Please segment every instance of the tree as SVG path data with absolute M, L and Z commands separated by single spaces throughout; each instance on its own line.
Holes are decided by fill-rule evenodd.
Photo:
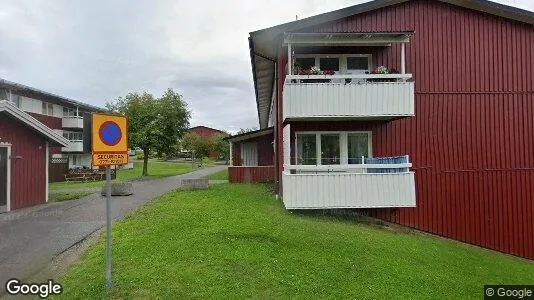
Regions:
M 218 152 L 220 158 L 226 161 L 228 161 L 229 157 L 230 147 L 229 142 L 224 139 L 230 135 L 227 133 L 220 133 L 216 135 L 213 137 L 214 150 Z
M 258 130 L 258 128 L 256 127 L 252 127 L 250 128 L 240 128 L 240 130 L 235 134 L 237 135 L 246 133 Z
M 182 96 L 169 88 L 160 98 L 156 98 L 151 94 L 144 92 L 142 94 L 136 93 L 129 93 L 124 97 L 120 97 L 106 104 L 106 106 L 110 112 L 122 114 L 128 117 L 128 121 L 129 141 L 130 147 L 140 147 L 143 151 L 143 167 L 142 176 L 148 176 L 148 159 L 151 151 L 155 151 L 161 154 L 169 153 L 175 149 L 179 139 L 187 132 L 189 125 L 190 113 Z
M 214 144 L 211 139 L 205 138 L 196 133 L 190 132 L 185 134 L 182 142 L 182 147 L 188 151 L 192 153 L 192 158 L 200 160 L 208 156 L 209 156 L 210 152 L 214 150 Z

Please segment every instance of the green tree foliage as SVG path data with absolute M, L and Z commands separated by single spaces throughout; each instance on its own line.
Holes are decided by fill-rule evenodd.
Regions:
M 240 130 L 235 134 L 237 135 L 246 133 L 258 130 L 258 128 L 256 127 L 252 127 L 250 128 L 240 128 Z
M 229 159 L 230 146 L 228 141 L 224 139 L 230 135 L 227 133 L 220 133 L 216 135 L 215 135 L 213 139 L 214 149 L 216 151 L 219 153 L 219 158 L 224 159 L 222 160 L 228 161 Z
M 111 112 L 126 115 L 128 118 L 128 126 L 130 147 L 140 147 L 143 151 L 143 176 L 148 176 L 148 158 L 152 150 L 164 155 L 175 150 L 178 144 L 179 139 L 186 133 L 189 127 L 190 113 L 186 103 L 181 95 L 169 88 L 161 97 L 156 98 L 151 94 L 145 92 L 141 93 L 129 93 L 124 97 L 120 97 L 106 104 L 107 109 Z
M 205 138 L 196 133 L 189 132 L 184 135 L 182 142 L 182 147 L 186 150 L 192 153 L 192 158 L 200 160 L 208 156 L 209 156 L 210 152 L 216 148 L 212 139 Z

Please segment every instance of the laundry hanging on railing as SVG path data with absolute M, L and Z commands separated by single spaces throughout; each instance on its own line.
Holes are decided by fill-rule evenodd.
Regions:
M 408 155 L 402 155 L 404 156 L 387 157 L 383 157 L 365 158 L 365 164 L 402 164 L 409 163 Z M 378 168 L 380 169 L 369 168 L 366 173 L 398 173 L 407 172 L 410 170 L 407 168 Z

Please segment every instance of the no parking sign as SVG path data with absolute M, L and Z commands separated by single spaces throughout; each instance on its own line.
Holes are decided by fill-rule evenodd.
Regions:
M 108 114 L 92 113 L 92 159 L 93 165 L 98 166 L 123 165 L 128 163 L 128 147 L 127 124 L 127 120 L 125 116 L 110 115 Z

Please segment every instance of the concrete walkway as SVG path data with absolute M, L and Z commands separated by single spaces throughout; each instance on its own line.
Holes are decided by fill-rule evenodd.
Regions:
M 68 249 L 105 225 L 105 198 L 96 193 L 77 200 L 46 204 L 18 210 L 8 213 L 0 214 L 0 295 L 4 294 L 5 282 L 11 278 L 24 279 L 34 274 L 44 267 L 57 255 Z M 112 215 L 114 220 L 120 219 L 132 211 L 155 197 L 180 187 L 181 179 L 200 178 L 227 168 L 223 164 L 185 174 L 161 179 L 133 182 L 135 195 L 112 198 Z

